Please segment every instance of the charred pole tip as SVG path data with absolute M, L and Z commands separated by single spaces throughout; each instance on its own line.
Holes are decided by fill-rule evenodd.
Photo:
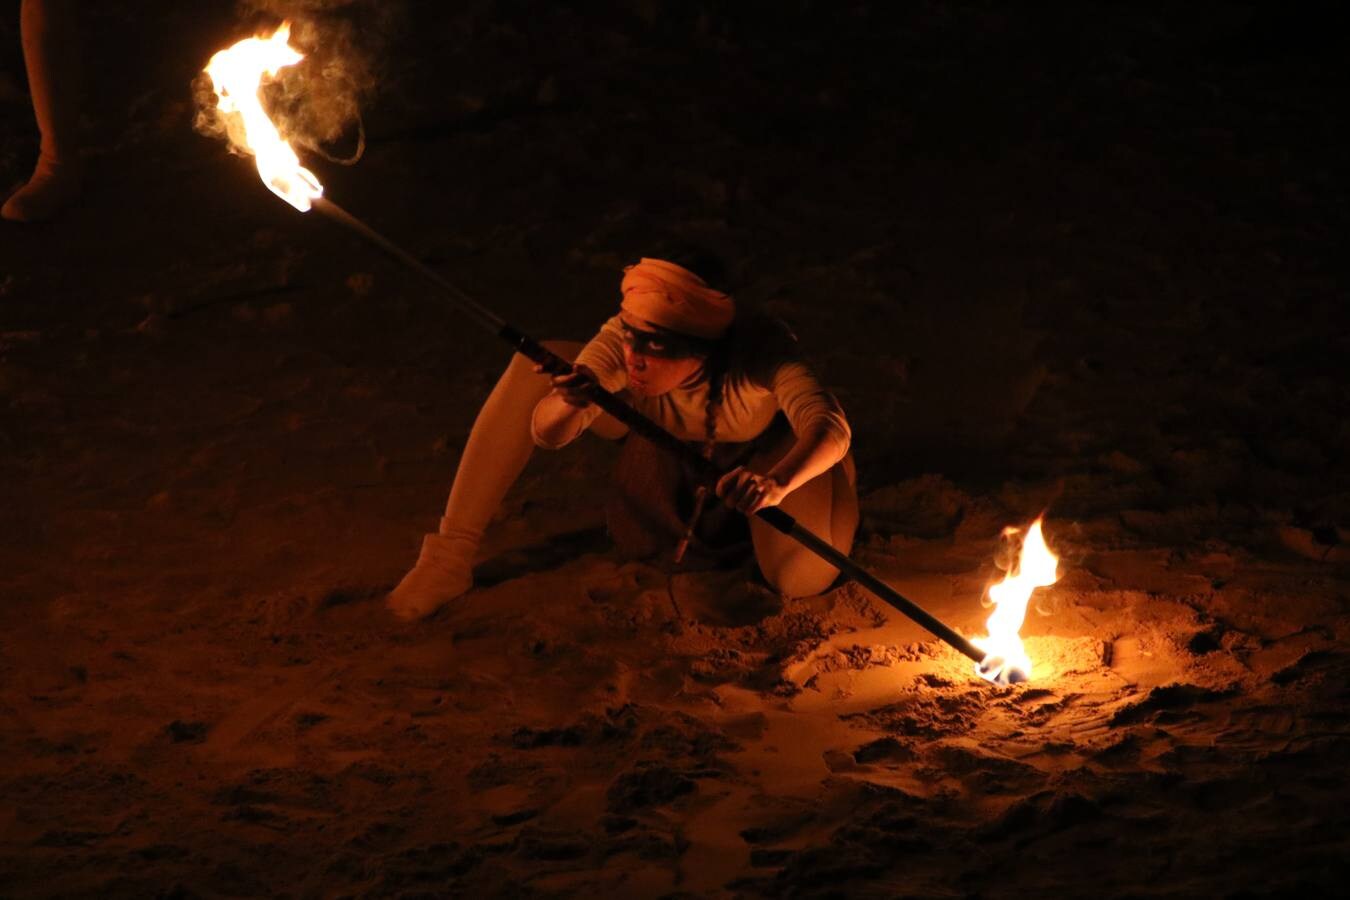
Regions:
M 565 374 L 572 370 L 571 363 L 548 350 L 531 337 L 518 330 L 416 258 L 327 198 L 321 198 L 313 202 L 314 209 L 345 226 L 430 283 L 473 320 L 495 334 L 551 374 Z M 901 594 L 778 507 L 767 507 L 755 513 L 758 518 L 799 543 L 961 653 L 978 663 L 984 662 L 987 655 L 965 637 Z M 722 473 L 712 462 L 615 395 L 597 385 L 592 391 L 592 400 L 603 410 L 639 434 L 686 462 L 705 484 L 714 485 Z

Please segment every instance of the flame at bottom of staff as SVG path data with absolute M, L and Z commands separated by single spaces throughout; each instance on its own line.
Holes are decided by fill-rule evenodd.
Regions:
M 987 680 L 1003 684 L 1028 680 L 1032 672 L 1032 664 L 1019 635 L 1031 595 L 1037 588 L 1049 586 L 1058 580 L 1058 559 L 1049 549 L 1042 533 L 1042 518 L 1038 519 L 1030 525 L 1021 539 L 1016 561 L 1002 581 L 990 587 L 989 592 L 994 608 L 986 623 L 988 637 L 973 638 L 971 642 L 988 655 L 975 668 L 976 673 Z M 1016 539 L 1019 529 L 1009 527 L 1002 532 L 1005 539 Z

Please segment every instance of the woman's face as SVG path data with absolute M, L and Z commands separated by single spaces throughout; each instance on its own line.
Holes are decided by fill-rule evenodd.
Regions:
M 654 397 L 663 395 L 696 378 L 702 370 L 705 360 L 703 355 L 668 356 L 664 354 L 676 347 L 678 336 L 672 341 L 662 341 L 656 325 L 621 312 L 621 318 L 625 324 L 624 359 L 630 390 L 641 395 Z

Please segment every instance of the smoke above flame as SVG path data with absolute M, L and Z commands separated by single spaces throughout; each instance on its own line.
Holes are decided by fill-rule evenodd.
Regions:
M 282 141 L 334 163 L 352 165 L 363 155 L 366 137 L 360 109 L 382 86 L 376 68 L 403 19 L 403 0 L 237 0 L 236 10 L 247 31 L 258 36 L 239 42 L 221 54 L 243 47 L 279 57 L 288 52 L 304 63 L 275 61 L 275 67 L 257 70 L 258 83 L 248 90 L 249 76 L 244 76 L 232 102 L 241 103 L 254 96 Z M 243 155 L 257 155 L 246 137 L 242 112 L 221 101 L 221 81 L 205 70 L 192 84 L 196 107 L 195 130 L 209 137 L 226 140 L 233 151 Z M 282 22 L 288 37 L 280 38 L 276 22 Z
M 988 655 L 976 668 L 977 674 L 988 680 L 1002 683 L 1029 678 L 1033 667 L 1019 634 L 1030 598 L 1036 589 L 1054 584 L 1058 579 L 1058 557 L 1050 551 L 1042 532 L 1042 518 L 1037 518 L 1021 537 L 1016 560 L 1002 581 L 990 587 L 988 593 L 995 607 L 986 622 L 988 637 L 971 639 L 973 643 Z M 1015 528 L 1007 528 L 1002 536 L 1015 542 L 1021 531 Z
M 307 211 L 322 194 L 322 186 L 312 172 L 301 165 L 293 148 L 282 136 L 263 106 L 264 79 L 274 79 L 282 69 L 299 63 L 304 56 L 289 44 L 290 22 L 285 22 L 269 36 L 248 38 L 214 54 L 204 71 L 211 81 L 216 99 L 216 107 L 232 147 L 254 156 L 258 171 L 268 188 L 299 210 Z

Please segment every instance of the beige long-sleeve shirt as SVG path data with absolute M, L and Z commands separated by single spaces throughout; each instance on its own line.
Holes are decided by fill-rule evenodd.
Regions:
M 762 326 L 742 330 L 732 345 L 722 400 L 716 414 L 716 439 L 720 442 L 747 442 L 764 432 L 781 409 L 796 436 L 821 432 L 836 445 L 838 460 L 846 454 L 851 438 L 850 426 L 836 398 L 821 386 L 814 372 L 800 355 L 794 337 L 781 325 L 767 319 Z M 581 350 L 575 361 L 592 369 L 603 388 L 619 394 L 638 411 L 683 440 L 698 441 L 705 439 L 705 411 L 710 386 L 706 377 L 660 396 L 651 397 L 629 392 L 620 317 L 614 316 L 604 323 L 597 335 Z M 553 450 L 570 442 L 603 412 L 593 405 L 579 415 L 575 434 L 554 445 L 541 439 L 537 429 L 532 429 L 536 444 Z

